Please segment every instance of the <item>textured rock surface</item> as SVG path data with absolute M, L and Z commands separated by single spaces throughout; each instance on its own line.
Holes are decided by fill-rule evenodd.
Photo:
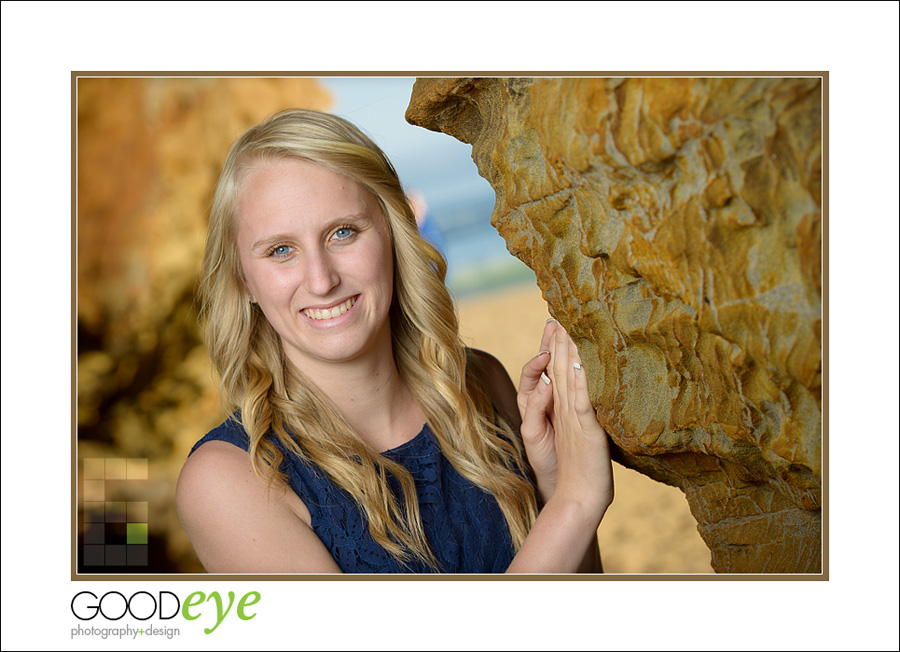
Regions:
M 819 572 L 821 568 L 821 234 L 821 87 L 818 79 L 598 79 L 506 79 L 456 78 L 417 80 L 407 114 L 409 122 L 449 134 L 473 145 L 473 159 L 497 194 L 492 221 L 512 251 L 534 270 L 552 313 L 571 332 L 589 370 L 592 398 L 624 464 L 684 490 L 717 572 Z
M 326 109 L 332 100 L 312 79 L 81 78 L 77 81 L 78 175 L 77 231 L 78 413 L 78 458 L 144 458 L 149 460 L 149 480 L 140 486 L 121 483 L 125 494 L 105 496 L 107 501 L 145 501 L 149 506 L 149 569 L 158 572 L 168 570 L 200 570 L 174 509 L 174 483 L 191 445 L 224 417 L 198 325 L 194 293 L 201 262 L 212 191 L 229 146 L 242 131 L 278 110 L 293 106 Z

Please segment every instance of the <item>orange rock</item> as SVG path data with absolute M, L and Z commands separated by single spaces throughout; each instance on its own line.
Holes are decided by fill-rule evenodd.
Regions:
M 817 572 L 821 571 L 821 86 L 818 78 L 745 78 L 719 79 L 483 78 L 419 79 L 415 85 L 406 119 L 473 145 L 473 160 L 497 193 L 492 222 L 513 252 L 534 270 L 550 311 L 573 336 L 590 371 L 592 398 L 602 422 L 617 445 L 620 461 L 657 479 L 683 488 L 718 572 Z

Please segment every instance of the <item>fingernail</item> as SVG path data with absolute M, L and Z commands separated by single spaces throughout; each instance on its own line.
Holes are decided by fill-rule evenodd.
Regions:
M 551 384 L 551 380 L 550 379 L 546 374 L 547 373 L 542 372 L 541 375 L 541 379 L 546 385 L 550 385 Z
M 545 322 L 547 323 L 554 322 L 558 321 L 551 317 Z
M 550 355 L 550 351 L 548 350 L 541 350 L 537 355 L 538 357 L 544 354 Z
M 572 364 L 575 370 L 576 374 L 582 369 L 582 365 L 580 363 L 576 362 Z

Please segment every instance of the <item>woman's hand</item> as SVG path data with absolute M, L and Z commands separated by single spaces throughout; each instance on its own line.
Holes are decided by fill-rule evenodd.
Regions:
M 555 493 L 560 498 L 575 500 L 602 514 L 612 501 L 613 491 L 611 466 L 606 433 L 598 422 L 589 398 L 586 379 L 576 347 L 561 325 L 553 319 L 546 324 L 541 343 L 541 352 L 524 366 L 517 401 L 522 421 L 521 432 L 527 455 L 535 475 L 542 503 L 546 504 Z
M 598 421 L 589 397 L 586 376 L 575 344 L 561 326 L 557 326 L 552 342 L 550 373 L 553 401 L 550 417 L 558 467 L 556 484 L 552 498 L 573 503 L 585 509 L 587 514 L 595 515 L 598 523 L 613 500 L 613 480 L 607 435 Z
M 551 321 L 545 329 L 540 353 L 524 366 L 517 399 L 522 418 L 521 432 L 530 464 L 534 469 L 543 506 L 531 531 L 508 569 L 509 573 L 600 571 L 596 536 L 597 528 L 613 498 L 612 470 L 606 433 L 598 422 L 588 394 L 586 377 L 576 347 L 560 324 Z
M 534 473 L 542 504 L 545 504 L 553 492 L 556 485 L 558 464 L 554 441 L 554 432 L 551 420 L 553 393 L 550 376 L 546 374 L 551 358 L 551 345 L 559 323 L 552 319 L 547 322 L 541 339 L 540 352 L 523 367 L 520 379 L 517 403 L 521 420 L 520 430 L 528 459 Z

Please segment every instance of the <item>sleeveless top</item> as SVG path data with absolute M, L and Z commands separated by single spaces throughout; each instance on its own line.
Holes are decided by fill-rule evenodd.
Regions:
M 282 467 L 290 486 L 310 511 L 312 528 L 344 573 L 504 573 L 511 562 L 514 552 L 505 518 L 493 496 L 477 487 L 461 476 L 444 456 L 427 423 L 411 441 L 381 454 L 406 467 L 415 481 L 421 520 L 428 544 L 441 568 L 433 569 L 417 561 L 401 564 L 372 538 L 364 515 L 350 495 L 325 476 L 318 467 L 291 454 L 276 443 L 284 456 Z M 195 443 L 191 453 L 207 441 L 225 441 L 245 450 L 249 450 L 249 439 L 236 414 Z M 391 490 L 400 497 L 399 483 L 390 477 Z

